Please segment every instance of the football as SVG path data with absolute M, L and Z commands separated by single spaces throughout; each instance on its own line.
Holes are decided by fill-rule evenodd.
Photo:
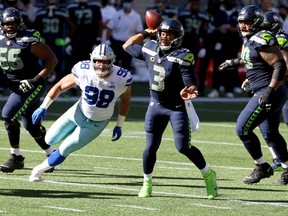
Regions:
M 162 16 L 158 13 L 152 10 L 148 10 L 147 12 L 146 10 L 145 17 L 145 21 L 148 28 L 153 30 L 157 29 L 159 25 L 160 25 L 163 20 Z

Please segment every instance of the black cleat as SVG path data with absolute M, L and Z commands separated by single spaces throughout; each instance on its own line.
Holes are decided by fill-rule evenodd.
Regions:
M 251 176 L 246 176 L 243 181 L 246 184 L 252 184 L 260 182 L 260 180 L 264 178 L 268 178 L 274 174 L 274 172 L 272 168 L 268 163 L 265 163 L 260 165 L 256 164 L 256 168 L 254 168 L 253 172 L 249 175 Z
M 15 154 L 11 154 L 11 156 L 3 165 L 2 163 L 0 167 L 0 171 L 1 171 L 5 173 L 10 173 L 14 171 L 16 169 L 23 169 L 24 167 L 24 159 L 25 159 L 22 155 L 16 156 Z
M 287 185 L 288 183 L 288 168 L 287 168 L 285 169 L 284 169 L 283 173 L 282 173 L 280 178 L 276 183 L 276 184 L 281 185 Z

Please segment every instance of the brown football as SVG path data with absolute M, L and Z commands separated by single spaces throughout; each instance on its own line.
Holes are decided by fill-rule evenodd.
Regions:
M 145 21 L 148 28 L 153 30 L 157 29 L 163 20 L 162 16 L 158 13 L 152 10 L 148 10 L 147 12 L 146 10 L 145 17 Z

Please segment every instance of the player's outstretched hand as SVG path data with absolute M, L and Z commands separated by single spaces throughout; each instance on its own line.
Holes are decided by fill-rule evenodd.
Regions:
M 111 141 L 115 141 L 119 139 L 120 139 L 121 135 L 122 137 L 122 132 L 121 127 L 117 126 L 115 126 L 113 132 L 112 136 Z
M 197 97 L 198 95 L 197 87 L 196 86 L 192 86 L 188 87 L 186 86 L 181 90 L 180 95 L 181 96 L 183 100 L 189 100 Z
M 43 122 L 46 116 L 46 109 L 42 108 L 39 108 L 35 110 L 32 115 L 32 123 L 35 124 L 40 120 L 42 124 L 42 120 Z

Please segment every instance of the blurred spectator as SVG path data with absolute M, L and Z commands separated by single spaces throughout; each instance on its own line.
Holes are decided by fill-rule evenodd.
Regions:
M 234 0 L 224 0 L 221 10 L 217 13 L 215 15 L 213 23 L 215 27 L 215 35 L 217 42 L 215 45 L 215 49 L 214 64 L 213 72 L 212 91 L 208 95 L 208 97 L 219 97 L 219 91 L 220 87 L 224 87 L 226 97 L 234 97 L 233 90 L 241 92 L 240 86 L 240 82 L 239 78 L 238 69 L 235 69 L 227 71 L 218 71 L 219 65 L 227 59 L 237 58 L 242 44 L 242 39 L 239 34 L 237 29 L 238 19 L 237 21 L 239 11 L 238 11 Z
M 107 25 L 107 38 L 109 38 L 111 42 L 111 46 L 116 54 L 116 62 L 115 64 L 127 69 L 133 73 L 135 73 L 134 65 L 132 64 L 133 57 L 123 50 L 122 46 L 125 42 L 129 38 L 138 33 L 143 31 L 143 25 L 142 20 L 140 14 L 133 9 L 133 5 L 132 0 L 122 0 L 122 9 L 118 10 L 114 15 Z
M 111 43 L 107 38 L 107 24 L 111 19 L 116 11 L 115 7 L 110 5 L 109 4 L 109 0 L 101 0 L 101 11 L 103 28 L 102 32 L 101 43 L 110 45 Z
M 215 46 L 217 41 L 215 36 L 214 33 L 215 26 L 213 25 L 214 19 L 215 14 L 219 13 L 220 9 L 220 0 L 208 0 L 206 13 L 207 12 L 209 22 L 208 23 L 208 28 L 206 38 L 203 38 L 202 48 L 201 49 L 198 56 L 200 61 L 199 62 L 198 78 L 199 82 L 198 88 L 199 96 L 205 96 L 204 92 L 206 85 L 206 76 L 209 65 L 211 60 L 214 58 L 215 54 Z
M 207 30 L 208 28 L 208 16 L 205 12 L 201 11 L 200 10 L 200 0 L 188 0 L 186 9 L 181 12 L 178 16 L 178 20 L 182 23 L 183 27 L 184 27 L 185 33 L 182 44 L 183 47 L 188 49 L 193 53 L 195 58 L 198 54 L 200 47 L 200 41 L 205 38 L 206 39 Z
M 160 14 L 163 18 L 163 19 L 170 18 L 177 18 L 177 10 L 176 6 L 168 4 L 168 0 L 154 0 L 154 6 L 146 8 L 148 9 L 146 10 L 153 10 Z
M 33 23 L 34 23 L 36 16 L 36 15 L 38 8 L 34 6 L 33 2 L 32 4 L 30 0 L 21 0 L 22 4 L 22 5 L 19 7 L 23 10 L 27 12 L 28 18 L 32 24 Z
M 67 9 L 69 13 L 69 17 L 76 26 L 76 30 L 71 40 L 71 46 L 68 47 L 67 52 L 70 55 L 69 60 L 70 67 L 68 64 L 67 70 L 71 70 L 69 69 L 75 64 L 81 60 L 90 59 L 90 54 L 95 46 L 101 43 L 102 29 L 102 17 L 101 13 L 100 6 L 97 2 L 90 2 L 87 0 L 76 0 L 67 5 Z
M 284 6 L 285 5 L 281 5 L 279 8 L 279 15 L 282 17 L 283 21 L 283 31 L 288 34 L 288 7 Z
M 277 7 L 274 6 L 273 1 L 274 0 L 261 0 L 261 2 L 259 6 L 259 7 L 264 13 L 269 11 L 278 12 L 278 11 Z M 275 3 L 275 0 L 274 1 Z
M 75 31 L 75 26 L 70 19 L 65 9 L 59 8 L 58 4 L 58 0 L 45 0 L 45 7 L 38 10 L 35 18 L 34 27 L 40 32 L 43 39 L 43 43 L 47 44 L 54 52 L 57 57 L 59 62 L 55 68 L 55 71 L 47 78 L 48 82 L 53 83 L 60 80 L 65 74 L 65 51 L 66 45 L 71 41 L 70 37 L 71 38 Z

